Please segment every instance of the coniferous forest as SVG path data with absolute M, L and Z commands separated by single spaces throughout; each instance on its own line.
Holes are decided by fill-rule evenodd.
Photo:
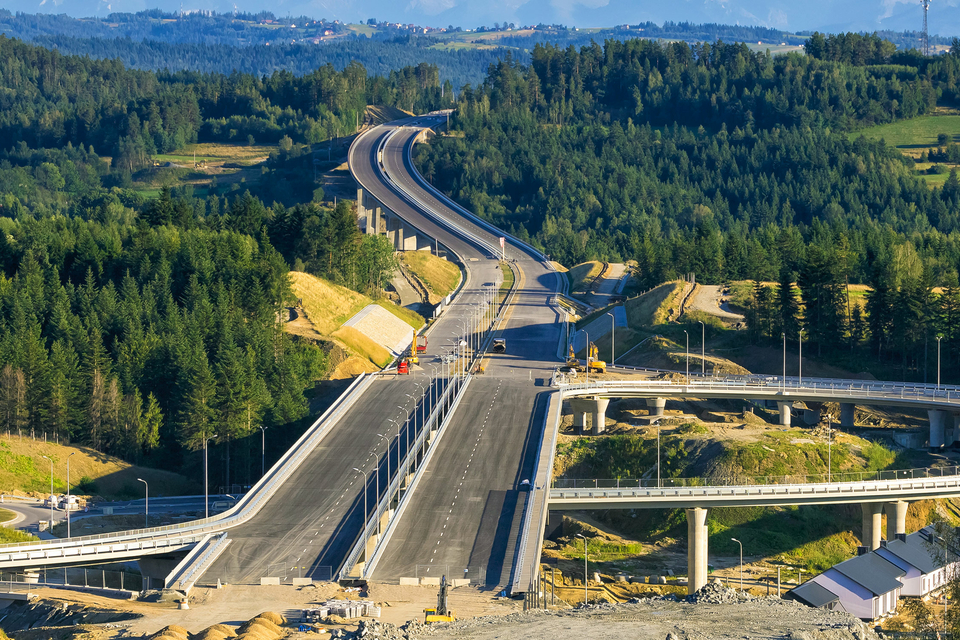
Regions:
M 450 124 L 455 133 L 418 148 L 417 164 L 427 177 L 478 214 L 537 245 L 565 265 L 590 260 L 636 260 L 641 289 L 692 272 L 705 284 L 747 279 L 782 283 L 778 290 L 760 287 L 750 310 L 755 341 L 779 341 L 782 332 L 794 338 L 801 327 L 820 352 L 868 353 L 897 365 L 903 377 L 917 376 L 929 343 L 942 334 L 953 363 L 960 350 L 958 271 L 960 258 L 960 182 L 954 170 L 941 188 L 930 188 L 912 172 L 914 161 L 891 146 L 856 135 L 861 128 L 929 113 L 939 104 L 956 104 L 960 51 L 928 59 L 872 36 L 814 34 L 806 55 L 752 53 L 745 45 L 662 43 L 644 40 L 610 41 L 577 49 L 536 46 L 529 66 L 508 59 L 491 68 L 485 84 L 466 94 Z M 850 304 L 844 292 L 848 282 L 873 285 L 865 310 Z
M 287 425 L 308 416 L 308 391 L 329 369 L 326 353 L 310 342 L 296 341 L 281 330 L 280 313 L 294 301 L 287 274 L 293 265 L 360 291 L 379 289 L 393 257 L 390 243 L 360 234 L 349 202 L 328 207 L 311 201 L 312 181 L 307 180 L 306 199 L 290 207 L 263 201 L 248 192 L 199 198 L 164 190 L 154 199 L 127 187 L 131 173 L 153 164 L 152 156 L 191 143 L 255 139 L 280 144 L 271 166 L 296 161 L 302 145 L 352 133 L 367 104 L 400 105 L 420 111 L 442 106 L 438 69 L 425 65 L 371 78 L 359 64 L 338 72 L 328 65 L 298 78 L 287 72 L 260 78 L 244 74 L 156 73 L 126 69 L 121 63 L 68 56 L 0 36 L 0 430 L 41 434 L 82 443 L 123 458 L 177 469 L 187 452 L 201 448 L 204 440 L 216 433 L 218 450 L 229 457 L 232 443 L 268 426 Z M 227 462 L 222 481 L 248 482 L 250 474 L 230 476 Z

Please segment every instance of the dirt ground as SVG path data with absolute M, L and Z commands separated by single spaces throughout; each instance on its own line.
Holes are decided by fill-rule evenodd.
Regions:
M 532 611 L 493 619 L 469 620 L 419 629 L 408 636 L 419 638 L 489 640 L 523 638 L 527 640 L 600 640 L 629 638 L 633 640 L 701 640 L 754 640 L 778 638 L 829 640 L 876 640 L 876 634 L 864 624 L 845 613 L 829 612 L 774 598 L 763 598 L 744 602 L 725 604 L 690 604 L 665 600 L 644 600 L 636 604 L 601 605 L 558 611 Z

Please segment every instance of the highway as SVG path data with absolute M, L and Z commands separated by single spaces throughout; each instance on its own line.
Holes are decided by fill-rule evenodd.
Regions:
M 560 333 L 559 316 L 550 303 L 559 285 L 559 278 L 536 254 L 509 242 L 505 253 L 522 271 L 518 292 L 499 336 L 506 339 L 508 353 L 489 357 L 485 375 L 475 378 L 439 443 L 422 482 L 408 498 L 411 504 L 396 524 L 388 545 L 373 571 L 373 579 L 380 580 L 445 573 L 450 577 L 466 576 L 492 589 L 509 583 L 524 508 L 528 494 L 520 489 L 520 482 L 531 477 L 543 425 L 545 399 L 539 398 L 555 364 Z M 499 246 L 498 236 L 459 214 L 450 204 L 424 187 L 409 160 L 409 150 L 424 125 L 437 122 L 429 117 L 402 121 L 403 128 L 395 132 L 396 125 L 379 126 L 355 143 L 355 157 L 372 158 L 370 163 L 351 162 L 351 167 L 362 186 L 394 212 L 425 233 L 440 235 L 440 242 L 459 254 L 469 269 L 471 282 L 490 280 L 496 262 L 483 250 L 468 246 L 410 208 L 410 196 L 435 215 L 441 216 L 490 245 Z M 376 151 L 385 136 L 390 136 L 383 153 L 383 166 L 389 181 L 377 170 Z

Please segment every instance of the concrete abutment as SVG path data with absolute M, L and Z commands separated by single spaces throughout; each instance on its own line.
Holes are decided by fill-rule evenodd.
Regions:
M 648 409 L 648 414 L 651 416 L 660 416 L 664 415 L 666 400 L 666 398 L 646 398 L 646 405 Z

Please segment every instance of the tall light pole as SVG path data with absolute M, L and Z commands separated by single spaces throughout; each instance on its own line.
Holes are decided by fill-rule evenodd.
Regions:
M 660 488 L 661 486 L 661 478 L 660 459 L 661 461 L 660 452 L 660 425 L 658 420 L 657 429 L 657 460 L 656 464 L 657 474 L 657 487 Z
M 584 605 L 586 605 L 588 601 L 588 575 L 587 552 L 587 540 L 585 536 L 581 534 L 576 534 L 576 537 L 582 538 L 584 542 L 584 589 L 585 587 Z
M 832 481 L 832 457 L 831 453 L 832 437 L 832 417 L 829 413 L 827 416 L 828 422 L 828 483 Z
M 937 390 L 941 389 L 940 388 L 941 382 L 941 341 L 944 337 L 942 335 L 938 335 L 936 339 L 937 339 Z
M 702 331 L 701 348 L 701 372 L 705 377 L 705 322 L 697 320 L 699 324 L 701 324 Z
M 48 530 L 52 535 L 52 531 L 54 520 L 54 464 L 52 458 L 45 455 L 41 456 L 49 461 L 50 461 L 51 468 L 50 475 L 50 493 L 49 497 L 50 507 L 50 520 Z
M 66 508 L 67 528 L 68 526 L 67 535 L 68 540 L 71 536 L 71 530 L 70 511 L 71 507 L 70 496 L 70 457 L 76 454 L 78 452 L 72 452 L 67 457 L 67 497 Z
M 145 528 L 149 528 L 149 518 L 148 514 L 149 504 L 149 489 L 147 481 L 137 477 L 137 480 L 144 483 L 145 487 Z
M 786 380 L 785 382 L 786 375 L 786 358 L 785 354 L 786 352 L 786 348 L 785 332 L 782 333 L 783 345 L 783 372 L 781 384 L 783 389 L 785 389 Z
M 261 467 L 261 477 L 265 476 L 265 431 L 267 427 L 260 425 L 259 428 L 262 434 L 262 444 Z
M 802 386 L 802 328 L 798 333 L 798 346 L 798 386 Z
M 366 531 L 367 513 L 368 513 L 367 506 L 367 477 L 366 473 L 362 471 L 358 468 L 354 467 L 353 470 L 356 471 L 362 475 L 364 479 L 363 491 L 364 499 L 364 507 L 363 524 L 362 528 L 364 532 Z
M 742 542 L 735 538 L 731 538 L 731 540 L 737 542 L 740 547 L 740 591 L 743 592 L 743 549 Z
M 611 317 L 611 367 L 615 362 L 615 316 L 611 313 L 606 313 L 606 315 Z
M 685 329 L 684 331 L 686 338 L 686 378 L 685 382 L 689 385 L 689 334 Z
M 208 442 L 213 439 L 217 439 L 217 435 L 213 435 L 211 436 L 203 436 L 204 466 L 204 484 L 205 506 L 205 518 L 209 518 L 209 497 L 208 474 Z

